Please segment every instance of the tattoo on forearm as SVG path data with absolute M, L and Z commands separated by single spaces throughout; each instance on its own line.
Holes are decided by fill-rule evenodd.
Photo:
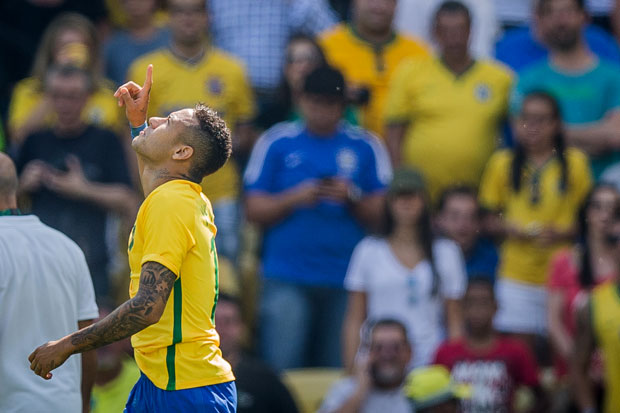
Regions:
M 163 265 L 155 262 L 148 262 L 143 265 L 140 277 L 139 291 L 133 298 L 125 302 L 105 318 L 94 324 L 73 334 L 70 341 L 76 348 L 76 352 L 82 352 L 95 349 L 130 336 L 142 330 L 152 324 L 150 317 L 155 309 L 163 311 L 176 278 L 175 274 Z

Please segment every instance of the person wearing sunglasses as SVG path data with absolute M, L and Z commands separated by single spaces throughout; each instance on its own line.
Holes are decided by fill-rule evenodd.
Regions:
M 613 279 L 596 287 L 578 311 L 577 316 L 577 331 L 574 355 L 572 359 L 571 371 L 573 390 L 582 413 L 590 413 L 595 412 L 608 413 L 617 412 L 620 405 L 620 278 L 616 275 Z M 590 370 L 591 360 L 596 348 L 600 350 L 601 356 L 605 360 L 604 379 L 606 387 L 602 405 L 597 406 L 594 382 Z M 616 206 L 614 214 L 613 223 L 609 225 L 605 238 L 608 245 L 613 248 L 615 260 L 615 268 L 616 274 L 620 273 L 620 208 Z
M 482 179 L 479 196 L 482 207 L 488 211 L 484 220 L 487 231 L 502 239 L 497 286 L 498 311 L 495 318 L 495 327 L 502 332 L 516 335 L 528 342 L 533 350 L 536 338 L 547 336 L 547 320 L 546 316 L 547 292 L 545 287 L 550 260 L 555 252 L 568 245 L 574 237 L 578 211 L 591 186 L 591 176 L 586 155 L 573 148 L 566 148 L 558 103 L 552 96 L 544 92 L 533 92 L 525 97 L 520 113 L 513 121 L 517 143 L 514 149 L 500 151 L 493 155 L 488 164 Z

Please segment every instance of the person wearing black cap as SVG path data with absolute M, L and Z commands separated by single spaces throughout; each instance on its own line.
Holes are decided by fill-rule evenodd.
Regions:
M 303 121 L 278 124 L 263 134 L 254 147 L 244 178 L 247 214 L 250 220 L 264 228 L 263 261 L 264 286 L 260 310 L 261 342 L 263 357 L 275 367 L 280 369 L 310 365 L 339 365 L 339 333 L 346 300 L 343 281 L 350 256 L 356 244 L 365 234 L 364 226 L 375 227 L 382 221 L 383 193 L 392 173 L 388 155 L 382 143 L 372 135 L 341 120 L 345 105 L 345 82 L 339 71 L 329 67 L 319 67 L 307 75 L 300 103 Z

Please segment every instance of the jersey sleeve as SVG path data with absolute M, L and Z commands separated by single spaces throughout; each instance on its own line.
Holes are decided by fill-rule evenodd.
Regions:
M 464 258 L 459 246 L 455 243 L 446 239 L 443 239 L 436 242 L 434 249 L 434 259 L 437 271 L 441 280 L 441 294 L 444 298 L 456 300 L 462 298 L 465 291 L 467 279 Z
M 373 251 L 368 248 L 369 239 L 363 239 L 355 248 L 350 260 L 344 281 L 344 286 L 347 291 L 358 292 L 368 292 L 368 287 L 367 272 L 369 267 L 368 259 L 372 259 L 374 255 Z
M 367 164 L 363 168 L 363 172 L 361 176 L 360 188 L 364 193 L 369 194 L 386 188 L 390 181 L 392 176 L 392 168 L 388 153 L 383 143 L 375 135 L 367 134 L 368 151 Z
M 74 257 L 75 263 L 76 276 L 78 280 L 78 289 L 76 292 L 77 298 L 78 296 L 77 309 L 78 321 L 98 319 L 99 311 L 95 299 L 95 295 L 92 280 L 83 252 L 77 247 L 72 256 Z
M 503 209 L 507 200 L 507 194 L 509 182 L 506 176 L 508 173 L 507 163 L 504 161 L 505 153 L 497 153 L 492 156 L 487 165 L 482 177 L 479 192 L 479 199 L 481 206 L 492 211 L 497 211 Z
M 244 176 L 244 185 L 246 192 L 274 192 L 274 183 L 276 175 L 279 171 L 279 159 L 275 141 L 270 135 L 270 131 L 267 131 L 256 143 L 252 151 Z
M 386 124 L 399 124 L 408 123 L 411 119 L 412 115 L 411 104 L 411 98 L 409 88 L 409 84 L 412 80 L 414 64 L 412 59 L 408 59 L 399 65 L 394 74 L 390 83 L 388 95 L 385 106 L 385 120 Z
M 7 124 L 10 130 L 14 130 L 22 127 L 30 114 L 40 101 L 40 94 L 35 92 L 35 82 L 31 79 L 25 79 L 19 82 L 18 82 L 13 91 L 9 105 L 8 118 Z
M 183 199 L 178 199 L 171 195 L 164 192 L 160 192 L 150 199 L 143 218 L 144 244 L 141 266 L 150 261 L 156 262 L 168 268 L 178 277 L 182 263 L 189 250 L 196 244 L 193 234 L 195 212 L 193 202 Z

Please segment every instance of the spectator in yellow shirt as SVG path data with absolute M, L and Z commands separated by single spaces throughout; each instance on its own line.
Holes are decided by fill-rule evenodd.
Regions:
M 395 74 L 386 106 L 387 141 L 393 163 L 397 166 L 401 164 L 420 170 L 425 176 L 431 198 L 436 201 L 441 193 L 450 187 L 460 185 L 477 187 L 485 165 L 496 147 L 500 124 L 506 114 L 512 77 L 508 69 L 493 61 L 473 58 L 469 46 L 471 19 L 469 10 L 460 2 L 449 1 L 442 4 L 436 12 L 434 20 L 434 33 L 439 49 L 439 55 L 434 58 L 403 63 Z
M 515 122 L 517 145 L 514 150 L 505 150 L 498 152 L 491 157 L 482 179 L 479 196 L 481 205 L 491 212 L 485 220 L 489 231 L 505 238 L 502 244 L 496 289 L 499 307 L 495 320 L 496 328 L 501 332 L 516 334 L 527 340 L 535 352 L 533 344 L 536 335 L 547 335 L 546 309 L 547 301 L 546 283 L 551 256 L 560 249 L 567 246 L 574 237 L 578 211 L 591 186 L 591 176 L 587 157 L 575 148 L 565 148 L 559 107 L 556 99 L 543 92 L 535 92 L 526 96 L 520 112 Z
M 343 73 L 348 84 L 350 99 L 361 107 L 361 126 L 383 137 L 384 108 L 390 81 L 396 68 L 407 57 L 425 57 L 429 54 L 425 45 L 393 30 L 393 23 L 396 0 L 355 0 L 353 6 L 353 16 L 351 24 L 342 23 L 322 34 L 321 41 L 328 62 Z
M 254 99 L 244 68 L 238 60 L 211 45 L 207 37 L 208 14 L 204 0 L 172 0 L 168 3 L 170 18 L 169 23 L 172 39 L 169 47 L 162 48 L 143 56 L 135 61 L 129 69 L 129 79 L 141 78 L 149 64 L 153 65 L 157 74 L 156 84 L 150 93 L 149 115 L 165 116 L 181 108 L 190 107 L 196 102 L 202 102 L 217 111 L 233 133 L 233 146 L 238 158 L 250 150 L 252 143 L 252 133 L 251 122 L 255 114 Z M 235 162 L 231 159 L 223 168 L 205 178 L 201 184 L 204 192 L 213 204 L 218 232 L 218 252 L 234 261 L 238 246 L 239 214 L 238 210 L 239 186 L 239 173 Z
M 72 12 L 58 17 L 46 29 L 36 54 L 31 77 L 25 78 L 16 84 L 10 103 L 7 128 L 11 143 L 19 146 L 26 136 L 53 123 L 54 117 L 49 98 L 44 94 L 43 83 L 45 74 L 52 65 L 71 65 L 87 71 L 93 80 L 90 96 L 82 115 L 85 121 L 100 127 L 117 130 L 123 125 L 122 115 L 113 96 L 112 84 L 101 77 L 100 70 L 99 42 L 94 25 L 84 16 Z

